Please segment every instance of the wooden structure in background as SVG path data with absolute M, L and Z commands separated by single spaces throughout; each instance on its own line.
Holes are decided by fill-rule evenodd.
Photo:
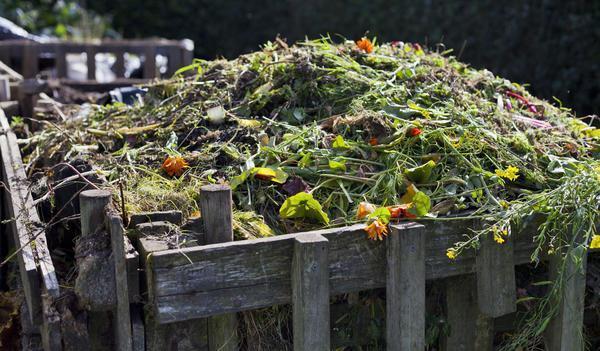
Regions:
M 35 77 L 40 71 L 40 58 L 53 58 L 56 71 L 56 78 L 64 80 L 68 83 L 67 76 L 67 55 L 85 53 L 87 58 L 87 80 L 96 81 L 96 54 L 101 53 L 114 54 L 116 59 L 113 69 L 118 81 L 125 78 L 125 53 L 134 54 L 144 57 L 143 64 L 143 79 L 150 79 L 159 77 L 156 65 L 156 55 L 162 55 L 167 57 L 168 61 L 166 76 L 171 76 L 178 68 L 191 64 L 193 56 L 193 43 L 188 40 L 179 41 L 160 39 L 147 39 L 143 40 L 106 40 L 90 42 L 54 41 L 39 43 L 26 40 L 14 40 L 0 41 L 0 60 L 22 75 L 26 79 Z

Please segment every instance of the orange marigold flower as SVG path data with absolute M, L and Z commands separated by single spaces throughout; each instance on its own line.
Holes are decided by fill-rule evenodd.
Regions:
M 371 224 L 368 225 L 363 229 L 367 232 L 369 239 L 374 240 L 383 240 L 383 236 L 387 236 L 388 230 L 386 225 L 382 223 L 378 220 L 374 220 Z
M 170 176 L 179 176 L 183 173 L 185 169 L 189 167 L 186 161 L 180 156 L 168 156 L 162 165 L 162 169 Z
M 409 134 L 411 137 L 415 137 L 421 134 L 422 132 L 422 130 L 418 128 L 415 127 L 409 130 Z
M 356 44 L 358 48 L 366 53 L 370 53 L 373 51 L 374 47 L 373 43 L 368 39 L 369 38 L 364 37 L 357 41 L 356 40 Z
M 357 212 L 357 216 L 356 214 L 357 219 L 362 219 L 364 218 L 375 211 L 375 206 L 367 202 L 361 202 L 359 205 Z

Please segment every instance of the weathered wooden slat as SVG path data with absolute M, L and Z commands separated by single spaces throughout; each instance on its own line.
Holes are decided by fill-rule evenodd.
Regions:
M 68 70 L 66 57 L 67 53 L 65 50 L 64 46 L 57 46 L 56 49 L 55 54 L 56 76 L 58 78 L 66 78 L 67 76 L 67 70 Z
M 36 76 L 39 71 L 39 48 L 38 44 L 30 41 L 25 45 L 23 47 L 23 51 L 22 70 L 24 78 L 32 78 Z
M 16 173 L 15 166 L 8 137 L 9 131 L 8 124 L 4 115 L 3 111 L 0 110 L 0 118 L 2 130 L 2 134 L 0 134 L 0 150 L 2 161 L 3 196 L 4 200 L 4 205 L 8 219 L 14 219 L 7 225 L 12 234 L 15 250 L 18 250 L 17 259 L 23 290 L 28 307 L 29 316 L 33 324 L 38 325 L 41 323 L 41 298 L 39 281 L 33 248 L 31 244 L 31 238 L 27 229 L 27 219 L 24 212 L 19 208 L 23 202 L 20 195 L 19 184 L 19 179 Z
M 226 185 L 208 185 L 201 187 L 200 198 L 200 204 L 201 212 L 204 223 L 205 237 L 207 242 L 212 243 L 229 242 L 233 241 L 232 206 L 232 192 L 230 187 Z M 236 313 L 224 314 L 209 317 L 207 323 L 208 343 L 209 351 L 233 351 L 238 349 L 237 325 L 238 325 Z
M 124 59 L 125 52 L 124 48 L 118 47 L 120 48 L 115 49 L 113 52 L 115 56 L 115 63 L 113 68 L 116 76 L 118 78 L 124 78 L 125 76 L 125 57 Z
M 560 258 L 558 253 L 550 258 L 550 279 L 560 281 L 562 285 L 562 295 L 557 303 L 558 305 L 558 313 L 551 321 L 546 332 L 546 348 L 550 351 L 585 350 L 585 341 L 583 331 L 584 304 L 586 285 L 586 275 L 587 259 L 586 250 L 582 245 L 573 250 L 570 254 L 563 254 Z M 558 280 L 561 270 L 563 273 L 562 279 Z
M 124 242 L 125 236 L 122 221 L 118 214 L 112 213 L 107 213 L 107 227 L 110 231 L 112 252 L 114 263 L 116 286 L 116 290 L 117 306 L 115 310 L 115 321 L 113 322 L 115 337 L 115 342 L 116 350 L 121 351 L 132 351 L 132 333 L 129 303 L 128 280 Z
M 420 351 L 425 349 L 425 286 L 426 282 L 425 265 L 425 237 L 424 226 L 411 223 L 390 226 L 390 233 L 386 241 L 387 272 L 386 287 L 386 340 L 387 350 L 409 350 Z
M 292 269 L 292 294 L 293 316 L 293 338 L 294 350 L 301 351 L 326 351 L 330 349 L 329 277 L 328 256 L 328 240 L 317 234 L 308 234 L 295 236 Z
M 96 57 L 97 49 L 96 47 L 92 45 L 88 45 L 85 50 L 87 59 L 87 76 L 89 80 L 95 80 L 96 78 Z
M 144 60 L 143 77 L 149 79 L 156 77 L 156 46 L 152 45 L 147 45 L 144 49 Z
M 474 274 L 447 278 L 445 281 L 445 288 L 447 319 L 450 329 L 449 335 L 445 336 L 443 339 L 444 350 L 469 351 L 488 351 L 492 350 L 493 342 L 493 319 L 480 313 L 477 304 L 477 287 L 476 278 Z
M 506 242 L 500 244 L 495 242 L 492 235 L 487 235 L 480 238 L 480 249 L 478 250 L 476 263 L 477 269 L 477 281 L 478 303 L 480 311 L 490 317 L 494 318 L 511 313 L 516 311 L 516 289 L 514 263 L 514 246 L 512 237 L 505 237 Z
M 8 101 L 11 100 L 11 95 L 10 84 L 8 76 L 4 76 L 0 75 L 0 102 Z
M 291 259 L 293 252 L 293 241 L 297 233 L 275 237 L 155 252 L 150 255 L 146 268 L 152 277 L 148 283 L 159 322 L 165 323 L 229 312 L 263 307 L 291 301 L 291 290 L 288 285 L 291 280 Z M 330 285 L 332 295 L 362 290 L 385 287 L 385 243 L 367 240 L 362 224 L 313 232 L 322 235 L 330 241 L 329 254 Z M 454 261 L 449 261 L 445 254 L 447 248 L 460 240 L 466 229 L 471 227 L 472 221 L 450 221 L 426 224 L 426 279 L 434 279 L 471 273 L 475 272 L 475 258 L 472 251 L 466 251 Z M 528 262 L 532 250 L 531 235 L 535 221 L 531 221 L 517 240 L 516 264 Z

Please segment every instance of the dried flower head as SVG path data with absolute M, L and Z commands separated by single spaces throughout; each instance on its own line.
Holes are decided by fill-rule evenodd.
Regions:
M 185 169 L 189 167 L 186 161 L 180 156 L 168 156 L 162 165 L 162 169 L 170 176 L 181 176 Z

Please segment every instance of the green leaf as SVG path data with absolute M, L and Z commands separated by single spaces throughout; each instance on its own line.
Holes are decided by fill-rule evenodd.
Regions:
M 420 166 L 404 170 L 404 175 L 410 180 L 416 183 L 424 183 L 428 181 L 431 177 L 432 171 L 435 167 L 436 163 L 432 160 L 431 160 L 426 163 Z
M 298 167 L 301 168 L 306 168 L 310 166 L 312 155 L 312 153 L 305 153 L 301 156 L 303 157 L 298 161 Z
M 281 184 L 285 183 L 288 177 L 288 174 L 284 172 L 281 168 L 261 167 L 256 167 L 251 170 L 251 174 L 256 178 L 263 180 L 267 180 L 271 181 L 275 183 Z
M 329 168 L 335 171 L 340 171 L 345 172 L 347 168 L 346 169 L 345 161 L 329 160 Z
M 232 178 L 231 182 L 230 180 L 230 185 L 233 191 L 234 190 L 237 188 L 237 187 L 245 182 L 250 174 L 250 172 L 249 171 L 245 171 L 240 174 Z
M 419 190 L 413 197 L 412 202 L 413 200 L 413 205 L 409 211 L 414 214 L 420 217 L 424 216 L 430 211 L 431 207 L 431 202 L 430 198 L 426 194 Z
M 423 117 L 427 119 L 431 119 L 431 115 L 430 111 L 424 108 L 417 105 L 412 101 L 409 101 L 407 104 L 408 108 L 412 110 L 420 113 Z
M 286 199 L 280 209 L 280 218 L 305 218 L 314 219 L 322 223 L 328 224 L 329 220 L 328 216 L 322 209 L 321 205 L 310 193 L 301 192 Z
M 389 223 L 389 222 L 391 218 L 391 214 L 388 208 L 384 207 L 379 207 L 367 217 L 370 219 L 378 219 L 381 223 L 385 224 Z
M 335 149 L 349 149 L 350 147 L 341 135 L 338 135 L 334 140 L 332 147 Z

